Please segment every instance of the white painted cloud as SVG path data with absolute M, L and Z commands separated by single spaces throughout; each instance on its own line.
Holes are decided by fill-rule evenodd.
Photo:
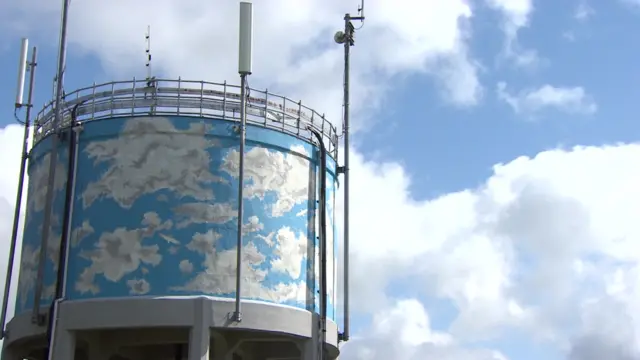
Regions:
M 198 291 L 213 294 L 226 294 L 235 292 L 236 286 L 236 260 L 237 252 L 235 248 L 220 251 L 216 250 L 216 243 L 223 236 L 212 230 L 205 233 L 196 233 L 186 248 L 197 253 L 203 257 L 202 265 L 206 270 L 196 274 L 182 285 L 174 287 L 172 290 L 190 292 Z M 288 301 L 307 302 L 308 290 L 303 280 L 298 282 L 280 283 L 272 287 L 263 286 L 261 282 L 265 280 L 269 273 L 268 270 L 259 267 L 267 260 L 265 254 L 261 253 L 252 241 L 242 247 L 242 287 L 241 292 L 243 297 L 255 298 L 279 303 Z M 277 239 L 279 247 L 281 239 Z
M 185 259 L 185 260 L 180 261 L 179 266 L 181 273 L 185 274 L 189 274 L 193 272 L 194 268 L 193 264 L 188 260 Z
M 215 142 L 203 136 L 209 131 L 207 125 L 192 123 L 188 129 L 180 130 L 176 129 L 168 118 L 157 118 L 141 117 L 126 121 L 122 131 L 126 136 L 91 142 L 85 149 L 86 156 L 93 161 L 94 165 L 105 164 L 109 166 L 99 180 L 88 184 L 82 195 L 84 208 L 88 207 L 95 201 L 101 198 L 111 198 L 124 208 L 129 208 L 135 199 L 146 193 L 151 193 L 161 189 L 169 189 L 199 200 L 212 200 L 214 196 L 210 183 L 226 181 L 209 173 L 210 154 L 206 151 L 210 147 L 215 146 Z M 64 171 L 61 172 L 64 180 Z
M 275 236 L 273 254 L 275 257 L 271 262 L 271 271 L 279 272 L 288 274 L 291 278 L 295 280 L 299 279 L 302 274 L 302 261 L 307 255 L 307 251 L 308 241 L 305 235 L 301 233 L 297 235 L 288 227 L 280 228 Z
M 291 152 L 273 151 L 259 147 L 255 147 L 245 153 L 245 182 L 250 181 L 245 187 L 243 196 L 248 199 L 254 198 L 263 199 L 268 192 L 273 192 L 278 196 L 276 201 L 267 212 L 274 217 L 280 217 L 292 210 L 294 206 L 307 201 L 309 192 L 309 184 L 310 162 L 306 159 L 309 155 L 303 146 L 292 146 Z M 223 160 L 221 170 L 237 179 L 239 172 L 239 152 L 235 149 L 228 152 L 227 156 Z
M 498 98 L 508 104 L 516 113 L 523 114 L 532 114 L 547 109 L 555 109 L 565 113 L 574 114 L 592 114 L 596 112 L 598 108 L 596 103 L 592 96 L 588 94 L 584 88 L 580 87 L 555 87 L 551 85 L 544 85 L 536 89 L 526 89 L 516 93 L 508 92 L 506 83 L 500 82 L 497 86 L 497 94 Z
M 148 293 L 151 289 L 149 282 L 148 282 L 144 279 L 132 279 L 127 281 L 127 286 L 129 287 L 131 296 L 132 295 L 144 295 Z
M 80 256 L 91 263 L 83 270 L 75 283 L 75 289 L 82 293 L 90 292 L 97 295 L 100 291 L 100 287 L 95 281 L 96 276 L 101 275 L 106 280 L 112 282 L 120 281 L 124 276 L 135 271 L 143 264 L 156 266 L 161 262 L 162 258 L 158 245 L 145 245 L 143 241 L 153 235 L 156 231 L 172 228 L 172 221 L 167 221 L 163 224 L 156 213 L 146 213 L 141 223 L 141 227 L 136 229 L 117 228 L 112 232 L 103 232 L 93 249 L 80 251 Z M 132 293 L 139 294 L 146 289 L 145 293 L 149 291 L 148 284 L 146 286 L 140 281 L 129 280 L 127 284 L 130 288 Z

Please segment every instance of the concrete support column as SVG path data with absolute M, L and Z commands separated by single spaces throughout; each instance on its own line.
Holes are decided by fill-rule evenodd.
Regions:
M 54 336 L 53 348 L 50 354 L 50 360 L 74 360 L 75 355 L 76 343 L 76 333 L 67 330 L 57 329 L 56 328 Z
M 301 352 L 301 360 L 318 360 L 319 336 L 319 332 L 320 320 L 318 314 L 313 314 L 311 324 L 312 327 L 311 332 L 311 338 L 304 341 L 298 346 Z
M 210 325 L 212 317 L 212 310 L 210 304 L 203 297 L 194 302 L 194 319 L 192 328 L 190 329 L 188 355 L 188 360 L 209 360 L 211 338 Z

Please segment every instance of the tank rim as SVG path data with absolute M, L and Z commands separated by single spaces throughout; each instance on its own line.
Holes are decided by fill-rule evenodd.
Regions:
M 55 124 L 54 101 L 47 103 L 37 115 L 33 127 L 33 135 L 34 145 L 53 133 L 69 127 L 74 119 L 79 124 L 114 118 L 150 116 L 173 116 L 196 117 L 240 122 L 240 86 L 214 82 L 168 79 L 134 80 L 113 81 L 81 88 L 64 95 L 64 102 L 62 124 Z M 328 154 L 337 160 L 339 136 L 336 127 L 327 120 L 324 115 L 310 108 L 283 96 L 260 90 L 249 88 L 247 103 L 247 124 L 285 133 L 317 146 L 312 130 L 321 134 Z

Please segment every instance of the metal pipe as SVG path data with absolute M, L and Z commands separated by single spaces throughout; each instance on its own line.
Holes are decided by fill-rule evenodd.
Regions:
M 327 303 L 327 246 L 326 235 L 327 231 L 326 224 L 326 175 L 327 171 L 326 164 L 326 158 L 327 152 L 322 139 L 322 135 L 312 128 L 308 127 L 309 131 L 317 138 L 318 144 L 320 151 L 320 182 L 319 217 L 320 227 L 319 231 L 321 266 L 320 272 L 321 282 L 320 314 L 321 324 L 320 335 L 319 358 L 324 360 L 324 349 L 326 341 Z
M 238 210 L 237 243 L 237 252 L 236 289 L 235 310 L 234 317 L 235 321 L 239 322 L 242 320 L 241 307 L 241 292 L 242 284 L 241 280 L 242 272 L 242 246 L 243 234 L 242 230 L 243 226 L 243 210 L 244 170 L 245 143 L 246 139 L 246 82 L 247 73 L 241 73 L 241 83 L 240 128 L 239 164 L 238 187 Z
M 350 324 L 349 315 L 350 310 L 349 301 L 349 255 L 350 251 L 349 240 L 349 187 L 350 183 L 349 174 L 349 156 L 350 152 L 349 145 L 349 135 L 350 125 L 349 118 L 350 112 L 349 108 L 350 96 L 349 92 L 350 84 L 350 48 L 352 45 L 353 34 L 350 14 L 346 14 L 344 18 L 345 22 L 345 28 L 344 32 L 346 39 L 344 42 L 344 100 L 343 98 L 344 106 L 344 144 L 345 148 L 344 163 L 344 187 L 343 238 L 344 243 L 343 250 L 344 293 L 343 306 L 343 328 L 342 341 L 349 341 Z
M 50 338 L 54 340 L 56 336 L 57 327 L 57 323 L 59 319 L 59 308 L 61 300 L 53 300 L 51 308 L 52 316 L 50 317 L 52 325 L 48 325 L 51 327 L 51 333 Z M 53 346 L 53 341 L 49 341 L 49 345 L 46 349 L 46 360 L 53 360 L 53 353 L 54 355 L 52 344 Z
M 46 259 L 47 245 L 51 224 L 51 217 L 53 209 L 55 175 L 57 164 L 58 130 L 61 125 L 62 121 L 63 82 L 66 63 L 67 29 L 68 15 L 70 0 L 63 0 L 61 26 L 59 46 L 56 89 L 54 109 L 55 111 L 54 126 L 54 131 L 52 135 L 49 166 L 47 192 L 44 210 L 45 211 L 42 226 L 42 236 L 37 276 L 36 287 L 34 294 L 34 304 L 32 314 L 32 322 L 43 325 L 44 320 L 40 315 L 40 305 L 43 286 L 43 279 Z
M 75 185 L 76 171 L 75 171 L 78 152 L 77 140 L 80 133 L 74 131 L 77 110 L 80 103 L 73 108 L 71 115 L 71 122 L 67 134 L 67 140 L 69 141 L 68 152 L 67 180 L 65 198 L 64 213 L 58 258 L 58 267 L 56 276 L 55 295 L 49 311 L 49 320 L 47 324 L 47 342 L 48 346 L 47 351 L 51 351 L 53 345 L 54 323 L 54 307 L 57 302 L 63 300 L 63 294 L 65 286 L 65 275 L 67 266 L 67 252 L 69 240 L 71 232 L 71 224 L 73 208 L 73 201 L 75 189 Z
M 3 339 L 5 335 L 5 328 L 13 269 L 19 227 L 19 223 L 23 191 L 24 187 L 24 180 L 26 169 L 26 165 L 28 157 L 28 147 L 29 133 L 31 110 L 33 106 L 33 92 L 37 62 L 37 47 L 33 47 L 32 54 L 31 63 L 29 64 L 30 76 L 25 118 L 23 144 L 21 158 L 18 187 L 16 197 L 16 201 L 8 261 L 5 282 L 4 294 L 0 322 L 0 339 Z
M 70 200 L 70 205 L 68 213 L 69 220 L 67 223 L 67 231 L 66 236 L 61 239 L 66 239 L 64 257 L 60 253 L 59 264 L 64 264 L 62 276 L 62 286 L 58 297 L 63 299 L 66 295 L 67 284 L 66 282 L 68 270 L 68 259 L 70 248 L 69 244 L 70 244 L 72 233 L 72 223 L 74 208 L 73 200 L 76 193 L 76 188 L 77 168 L 79 153 L 79 143 L 80 133 L 82 130 L 82 125 L 79 125 L 77 121 L 77 109 L 76 107 L 72 113 L 73 134 L 74 138 L 73 151 L 73 172 L 71 173 L 72 185 L 68 199 Z

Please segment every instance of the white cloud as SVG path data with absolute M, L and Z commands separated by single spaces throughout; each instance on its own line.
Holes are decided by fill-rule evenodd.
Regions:
M 593 16 L 595 15 L 595 11 L 588 3 L 584 2 L 580 2 L 576 8 L 574 12 L 574 18 L 578 20 L 583 22 L 588 20 Z
M 14 217 L 16 193 L 18 184 L 18 175 L 20 163 L 23 134 L 23 128 L 16 125 L 10 125 L 0 129 L 0 162 L 3 166 L 3 172 L 0 176 L 0 241 L 3 250 L 0 253 L 0 268 L 3 273 L 2 279 L 0 282 L 4 289 L 4 272 L 7 267 L 9 241 L 11 237 L 13 217 Z M 32 257 L 22 255 L 22 232 L 19 233 L 14 263 L 11 291 L 11 295 L 8 306 L 8 315 L 9 319 L 13 315 L 15 308 L 15 298 L 18 291 L 25 291 L 24 287 L 20 290 L 18 282 L 18 275 L 20 264 L 23 259 L 33 262 L 36 255 L 31 251 Z M 21 215 L 21 221 L 19 225 L 19 229 L 23 229 L 25 216 Z M 25 273 L 23 276 L 35 278 L 35 272 L 30 273 Z M 23 199 L 22 215 L 25 211 L 25 203 Z M 25 279 L 24 284 L 29 283 L 29 279 Z
M 151 24 L 152 38 L 153 68 L 159 73 L 186 78 L 237 82 L 237 2 L 192 0 L 178 7 L 170 0 L 114 1 L 81 0 L 72 3 L 69 32 L 70 48 L 97 55 L 111 72 L 122 76 L 136 74 L 144 77 L 144 36 L 147 24 Z M 479 91 L 456 85 L 458 81 L 478 87 L 476 65 L 467 49 L 468 32 L 464 31 L 464 25 L 473 14 L 465 0 L 438 0 L 434 1 L 402 0 L 391 3 L 384 0 L 371 0 L 366 3 L 366 25 L 356 36 L 357 44 L 353 51 L 354 104 L 365 103 L 370 107 L 376 103 L 386 89 L 386 83 L 394 75 L 417 71 L 434 74 L 442 89 L 446 100 L 465 105 L 477 103 Z M 333 42 L 333 34 L 343 27 L 341 20 L 346 12 L 356 12 L 356 3 L 337 0 L 293 2 L 289 0 L 274 0 L 267 5 L 255 2 L 255 24 L 254 73 L 251 78 L 252 85 L 268 88 L 306 102 L 339 123 L 341 109 L 332 105 L 341 102 L 342 48 Z M 0 12 L 0 21 L 23 22 L 22 27 L 37 28 L 47 41 L 55 41 L 51 33 L 56 33 L 58 5 L 45 0 L 27 0 L 8 4 L 7 12 Z M 436 74 L 441 67 L 455 74 L 459 68 L 464 76 L 441 77 Z M 112 26 L 117 18 L 118 26 Z
M 541 64 L 542 60 L 539 56 L 536 50 L 524 48 L 520 45 L 518 38 L 518 33 L 521 29 L 530 26 L 531 15 L 534 11 L 533 0 L 485 0 L 486 4 L 491 8 L 501 12 L 504 18 L 502 26 L 505 37 L 503 56 L 513 61 L 516 66 L 523 67 L 534 67 Z
M 409 192 L 410 180 L 402 167 L 395 163 L 373 163 L 354 153 L 352 166 L 354 186 L 352 196 L 352 302 L 360 305 L 353 311 L 374 314 L 373 333 L 356 333 L 353 342 L 345 346 L 345 359 L 352 359 L 371 351 L 396 359 L 409 359 L 417 353 L 435 354 L 442 358 L 501 359 L 501 355 L 492 349 L 472 350 L 465 345 L 468 340 L 494 337 L 513 327 L 527 331 L 535 338 L 543 339 L 569 354 L 603 351 L 635 354 L 635 332 L 640 330 L 638 313 L 640 249 L 637 245 L 640 229 L 636 217 L 640 210 L 640 171 L 632 165 L 640 156 L 640 144 L 602 147 L 583 147 L 542 152 L 534 158 L 522 157 L 494 167 L 492 175 L 481 187 L 444 195 L 427 201 L 415 201 Z M 452 302 L 460 312 L 447 330 L 434 331 L 425 311 L 415 300 L 399 301 L 385 288 L 399 279 L 411 279 L 414 288 L 427 296 L 435 296 Z M 404 326 L 397 331 L 404 336 L 401 342 L 389 344 L 380 333 L 396 320 Z M 303 287 L 273 291 L 284 298 L 295 298 L 305 293 Z M 224 268 L 224 261 L 236 263 L 233 250 L 228 255 L 218 254 L 214 269 Z M 163 227 L 159 218 L 149 213 L 144 225 L 161 231 Z M 247 245 L 246 264 L 263 262 Z M 624 331 L 607 331 L 607 326 L 615 326 L 625 320 Z M 104 275 L 119 277 L 121 272 L 104 268 Z M 5 228 L 10 221 L 9 210 L 0 223 Z M 215 247 L 208 243 L 198 248 L 210 251 Z M 376 194 L 376 206 L 370 206 L 371 194 Z M 15 178 L 16 168 L 3 173 Z M 119 238 L 129 238 L 124 229 Z M 215 282 L 198 285 L 221 286 Z
M 634 355 L 635 331 L 639 331 L 637 270 L 640 259 L 638 214 L 640 210 L 640 172 L 632 165 L 640 156 L 640 145 L 621 145 L 613 147 L 588 147 L 543 152 L 534 158 L 523 157 L 495 166 L 492 176 L 480 187 L 448 194 L 426 201 L 414 200 L 409 190 L 411 180 L 399 163 L 375 163 L 354 152 L 352 159 L 353 187 L 352 200 L 352 292 L 353 310 L 373 315 L 372 333 L 357 334 L 345 348 L 343 359 L 385 359 L 414 360 L 422 356 L 443 359 L 501 360 L 505 357 L 493 349 L 468 349 L 466 340 L 498 336 L 509 327 L 521 328 L 578 358 L 588 342 L 587 352 L 609 351 L 599 358 Z M 225 53 L 235 53 L 235 39 L 226 35 L 235 25 L 236 4 L 188 2 L 176 8 L 172 1 L 102 2 L 86 0 L 74 2 L 72 44 L 99 56 L 115 72 L 131 73 L 135 64 L 142 64 L 144 26 L 151 22 L 154 34 L 154 66 L 167 74 L 216 80 L 235 77 L 235 57 Z M 442 0 L 398 3 L 368 2 L 370 19 L 358 38 L 358 50 L 354 52 L 357 105 L 365 103 L 364 95 L 379 96 L 390 75 L 412 71 L 436 73 L 440 66 L 458 61 L 468 67 L 465 86 L 445 75 L 442 79 L 448 94 L 458 94 L 458 103 L 472 103 L 478 92 L 476 68 L 466 52 L 465 35 L 460 26 L 472 13 L 463 2 Z M 340 2 L 309 1 L 292 7 L 290 1 L 278 0 L 263 8 L 255 26 L 266 30 L 256 32 L 256 80 L 327 108 L 340 102 L 340 48 L 308 48 L 321 37 L 328 42 L 344 11 Z M 435 331 L 423 304 L 414 299 L 397 300 L 386 285 L 409 279 L 414 290 L 452 302 L 459 311 L 450 329 Z M 0 230 L 9 228 L 11 205 L 2 213 L 2 200 L 12 204 L 21 135 L 18 126 L 0 130 L 0 145 L 13 152 L 0 179 Z M 518 29 L 527 26 L 532 8 L 530 1 L 491 1 L 492 5 L 505 13 L 505 29 L 514 39 Z M 515 95 L 504 92 L 522 110 L 537 110 L 548 105 L 548 96 L 562 94 L 549 87 L 546 92 L 526 91 Z M 201 221 L 227 222 L 235 216 L 230 208 L 182 208 L 184 217 Z M 203 255 L 205 265 L 223 275 L 225 265 L 235 264 L 235 252 L 216 256 Z M 11 4 L 29 9 L 35 22 L 58 7 L 31 0 Z M 304 286 L 281 288 L 268 295 L 290 300 L 305 296 Z M 193 238 L 192 249 L 212 252 L 216 234 L 202 234 L 200 239 Z M 189 283 L 189 289 L 235 286 L 210 277 Z M 244 264 L 258 264 L 264 261 L 253 245 L 245 247 Z M 389 342 L 389 324 L 400 324 L 394 333 L 403 335 L 401 341 Z M 624 323 L 626 331 L 597 331 Z M 151 215 L 146 226 L 161 224 Z M 249 269 L 244 273 L 258 278 L 261 274 Z M 397 15 L 411 9 L 408 19 Z M 338 120 L 339 106 L 331 112 Z M 379 71 L 386 76 L 371 79 Z M 123 228 L 119 238 L 129 237 Z M 50 29 L 49 19 L 41 22 Z M 460 75 L 451 69 L 451 78 Z M 110 270 L 115 277 L 121 271 Z
M 598 107 L 594 99 L 581 87 L 555 87 L 551 85 L 544 85 L 536 89 L 526 89 L 516 93 L 510 93 L 507 89 L 506 83 L 500 82 L 497 86 L 497 94 L 498 98 L 508 104 L 516 113 L 525 114 L 531 114 L 543 110 L 552 108 L 566 113 L 575 114 L 592 114 L 596 112 Z
M 640 0 L 619 0 L 621 3 L 626 4 L 632 6 L 640 6 Z
M 420 302 L 414 299 L 397 301 L 392 307 L 382 309 L 374 315 L 374 326 L 365 338 L 356 338 L 342 348 L 341 358 L 357 360 L 381 360 L 392 359 L 407 360 L 432 359 L 459 360 L 507 360 L 500 352 L 486 349 L 466 349 L 455 342 L 450 334 L 432 330 L 429 316 Z

